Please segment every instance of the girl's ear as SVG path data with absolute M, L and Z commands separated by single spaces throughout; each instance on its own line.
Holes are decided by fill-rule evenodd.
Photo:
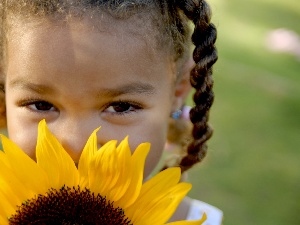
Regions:
M 187 97 L 192 88 L 190 82 L 190 73 L 193 68 L 195 65 L 194 61 L 192 57 L 190 57 L 189 60 L 187 60 L 183 66 L 182 71 L 181 69 L 181 74 L 179 75 L 179 79 L 176 83 L 175 90 L 175 96 L 173 106 L 173 110 L 177 110 L 181 108 L 184 104 Z

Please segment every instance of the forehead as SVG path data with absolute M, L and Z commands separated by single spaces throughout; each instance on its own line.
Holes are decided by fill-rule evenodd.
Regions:
M 119 38 L 119 42 L 123 44 L 138 41 L 138 42 L 143 41 L 145 45 L 148 49 L 147 54 L 158 54 L 163 52 L 161 48 L 158 48 L 158 31 L 152 27 L 150 22 L 145 22 L 142 27 L 135 15 L 125 20 L 121 19 L 115 19 L 104 13 L 101 14 L 92 18 L 87 15 L 81 18 L 72 17 L 68 19 L 47 17 L 43 18 L 36 18 L 23 22 L 21 18 L 14 19 L 9 25 L 7 32 L 7 42 L 13 41 L 16 39 L 25 37 L 29 33 L 33 33 L 45 39 L 53 39 L 52 36 L 44 35 L 43 37 L 43 33 L 54 32 L 57 34 L 61 33 L 70 34 L 77 32 L 86 33 L 90 35 L 100 33 L 110 35 L 113 37 Z M 67 34 L 66 38 L 70 36 Z
M 137 38 L 142 39 L 146 42 L 150 49 L 158 51 L 170 51 L 171 44 L 168 48 L 166 43 L 170 43 L 171 36 L 165 33 L 166 25 L 161 16 L 157 15 L 153 10 L 145 11 L 123 18 L 119 18 L 109 14 L 104 11 L 99 11 L 95 12 L 88 10 L 85 13 L 77 15 L 74 12 L 70 14 L 55 15 L 31 17 L 25 17 L 16 15 L 12 15 L 5 25 L 8 29 L 6 30 L 8 34 L 17 30 L 26 32 L 26 29 L 30 29 L 38 26 L 42 26 L 46 28 L 50 26 L 52 30 L 54 26 L 58 28 L 70 27 L 72 28 L 88 30 L 111 33 L 116 33 Z M 11 39 L 14 35 L 10 35 Z
M 173 68 L 173 64 L 167 54 L 163 51 L 158 50 L 155 46 L 153 39 L 146 37 L 141 33 L 135 33 L 129 28 L 122 23 L 116 22 L 110 27 L 96 23 L 90 20 L 74 20 L 67 23 L 55 22 L 45 22 L 37 24 L 29 24 L 24 27 L 17 26 L 12 29 L 11 36 L 8 40 L 7 50 L 8 68 L 7 75 L 12 74 L 20 74 L 24 77 L 44 77 L 65 74 L 81 74 L 90 78 L 88 82 L 92 79 L 98 80 L 99 74 L 105 79 L 112 81 L 111 75 L 116 76 L 116 82 L 120 82 L 117 75 L 121 73 L 125 75 L 128 80 L 131 76 L 137 78 L 137 75 L 144 74 L 143 79 L 160 81 L 163 76 L 167 76 L 169 81 L 173 81 L 175 72 Z
M 170 62 L 174 61 L 173 54 L 168 35 L 163 35 L 156 20 L 151 13 L 144 13 L 143 16 L 137 14 L 125 19 L 117 19 L 103 12 L 96 16 L 92 16 L 88 14 L 80 18 L 74 17 L 63 19 L 62 18 L 58 19 L 49 17 L 33 19 L 24 22 L 18 18 L 11 20 L 7 34 L 7 43 L 12 42 L 10 43 L 18 42 L 22 39 L 32 42 L 38 39 L 46 41 L 55 40 L 54 33 L 58 35 L 65 33 L 60 40 L 68 42 L 68 38 L 72 38 L 72 33 L 77 32 L 83 35 L 87 34 L 92 37 L 95 34 L 99 33 L 118 39 L 118 44 L 114 47 L 120 47 L 121 50 L 123 44 L 135 48 L 144 47 L 144 54 L 151 58 L 168 58 Z M 96 34 L 94 40 L 96 44 L 98 42 Z M 51 35 L 48 35 L 49 31 Z M 30 38 L 28 37 L 32 34 Z

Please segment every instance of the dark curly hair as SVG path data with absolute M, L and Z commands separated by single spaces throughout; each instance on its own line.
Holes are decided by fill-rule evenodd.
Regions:
M 214 96 L 213 90 L 212 67 L 217 60 L 217 54 L 215 43 L 217 34 L 215 26 L 210 22 L 211 18 L 211 12 L 208 3 L 204 0 L 164 0 L 160 1 L 156 0 L 0 0 L 0 45 L 2 53 L 0 57 L 0 75 L 5 59 L 5 45 L 6 35 L 9 31 L 9 27 L 14 25 L 14 21 L 20 21 L 24 22 L 44 18 L 63 19 L 65 20 L 71 16 L 78 18 L 88 15 L 95 17 L 102 13 L 107 13 L 117 19 L 128 19 L 136 16 L 138 25 L 146 26 L 150 24 L 158 45 L 168 50 L 180 68 L 189 57 L 191 41 L 195 46 L 193 53 L 193 57 L 196 64 L 191 73 L 190 78 L 191 84 L 195 89 L 194 100 L 195 104 L 190 113 L 190 118 L 193 125 L 192 135 L 193 139 L 186 150 L 187 154 L 182 159 L 179 165 L 184 172 L 195 164 L 203 159 L 207 151 L 207 146 L 206 141 L 212 136 L 212 130 L 208 123 L 209 115 L 209 111 L 213 102 Z M 194 25 L 194 30 L 191 35 L 192 22 Z

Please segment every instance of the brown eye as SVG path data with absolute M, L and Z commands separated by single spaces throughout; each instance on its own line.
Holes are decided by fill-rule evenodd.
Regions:
M 118 102 L 120 103 L 116 103 L 111 106 L 115 112 L 119 112 L 118 113 L 127 111 L 131 109 L 131 105 L 129 103 L 123 102 Z
M 141 107 L 135 104 L 128 102 L 119 101 L 117 102 L 110 103 L 110 104 L 105 110 L 106 112 L 118 114 L 122 114 L 127 113 L 134 112 L 139 109 L 141 109 Z
M 38 111 L 53 111 L 55 109 L 53 105 L 52 104 L 45 101 L 38 101 L 34 102 L 30 104 L 28 104 L 28 106 L 31 110 Z

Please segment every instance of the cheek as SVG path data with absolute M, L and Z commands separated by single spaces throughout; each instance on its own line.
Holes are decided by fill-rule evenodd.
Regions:
M 24 129 L 22 126 L 15 126 L 15 124 L 12 124 L 8 129 L 9 138 L 21 148 L 27 155 L 33 159 L 37 158 L 35 156 L 36 137 L 37 133 L 33 130 Z
M 151 144 L 151 148 L 148 156 L 146 162 L 144 176 L 146 178 L 151 174 L 159 162 L 161 158 L 165 143 L 165 139 L 163 139 L 159 142 L 158 142 Z
M 160 161 L 164 148 L 166 140 L 167 130 L 168 125 L 165 121 L 161 120 L 155 120 L 157 121 L 152 121 L 152 123 L 146 124 L 143 126 L 141 126 L 145 129 L 137 131 L 136 133 L 129 136 L 130 146 L 133 146 L 132 150 L 134 150 L 140 143 L 145 142 L 150 142 L 151 144 L 150 151 L 147 157 L 145 167 L 145 171 L 144 176 L 146 177 L 150 175 Z
M 15 143 L 28 155 L 32 158 L 35 159 L 35 150 L 37 134 L 37 124 L 31 124 L 26 122 L 26 118 L 19 116 L 17 110 L 11 110 L 9 105 L 8 104 L 7 111 L 7 123 L 8 137 Z

